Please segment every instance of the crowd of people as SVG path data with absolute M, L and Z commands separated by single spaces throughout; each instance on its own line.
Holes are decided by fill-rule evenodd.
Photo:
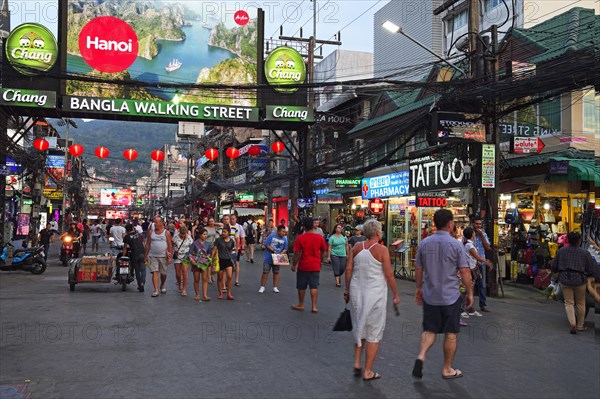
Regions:
M 185 217 L 166 221 L 160 216 L 140 222 L 134 218 L 123 226 L 123 221 L 118 219 L 113 223 L 95 221 L 87 228 L 87 221 L 72 220 L 70 231 L 79 237 L 84 255 L 86 250 L 84 235 L 89 234 L 92 243 L 91 252 L 98 251 L 98 241 L 110 237 L 112 246 L 118 251 L 129 255 L 136 271 L 138 290 L 143 292 L 146 279 L 146 267 L 150 270 L 153 289 L 151 296 L 155 298 L 167 293 L 167 270 L 173 265 L 178 293 L 187 297 L 188 277 L 191 269 L 196 301 L 209 302 L 208 287 L 216 282 L 218 299 L 235 300 L 234 287 L 240 286 L 240 260 L 245 259 L 247 263 L 254 263 L 257 246 L 262 250 L 263 265 L 258 293 L 263 294 L 272 273 L 272 292 L 279 293 L 280 267 L 287 264 L 295 274 L 298 301 L 290 307 L 297 312 L 305 311 L 306 290 L 310 291 L 310 312 L 319 313 L 318 296 L 323 262 L 331 262 L 335 287 L 344 285 L 343 297 L 349 308 L 352 319 L 354 340 L 354 375 L 368 381 L 382 378 L 373 368 L 385 327 L 388 302 L 388 289 L 392 291 L 392 303 L 396 307 L 400 300 L 391 264 L 389 250 L 382 242 L 383 230 L 380 221 L 370 219 L 354 228 L 354 235 L 347 237 L 341 224 L 336 225 L 327 239 L 317 219 L 309 218 L 296 221 L 293 233 L 296 239 L 289 249 L 288 230 L 284 220 L 278 225 L 270 219 L 264 228 L 251 217 L 239 225 L 236 215 L 225 215 L 218 223 L 212 216 L 193 221 Z M 444 334 L 442 377 L 446 379 L 460 378 L 464 373 L 453 365 L 460 327 L 468 324 L 463 320 L 490 312 L 486 302 L 486 272 L 494 266 L 485 256 L 491 246 L 489 238 L 483 230 L 481 218 L 475 218 L 470 226 L 457 229 L 451 210 L 439 209 L 433 219 L 435 230 L 421 241 L 415 257 L 416 303 L 423 308 L 421 345 L 411 374 L 422 379 L 426 356 L 440 334 Z M 560 282 L 565 292 L 565 305 L 571 333 L 584 332 L 582 299 L 587 274 L 600 279 L 600 271 L 587 252 L 578 248 L 579 234 L 570 233 L 569 246 L 558 251 L 553 267 L 560 275 Z M 45 241 L 52 237 L 50 224 L 41 235 Z M 478 291 L 479 311 L 474 308 L 474 289 Z M 293 251 L 292 260 L 286 255 Z M 363 368 L 363 350 L 366 346 L 365 355 Z

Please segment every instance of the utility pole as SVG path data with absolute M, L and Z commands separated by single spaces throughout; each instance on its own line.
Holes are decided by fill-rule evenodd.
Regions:
M 469 0 L 469 8 L 468 6 L 469 14 L 468 22 L 469 38 L 469 46 L 470 54 L 473 55 L 478 54 L 479 40 L 479 0 Z M 472 56 L 470 66 L 470 73 L 472 79 L 478 77 L 478 72 L 479 60 L 477 56 Z
M 63 195 L 61 212 L 62 216 L 62 231 L 67 231 L 66 205 L 67 197 L 69 191 L 68 189 L 68 152 L 69 134 L 69 130 L 70 122 L 69 118 L 65 118 L 66 124 L 65 140 L 64 151 L 64 167 L 63 184 L 62 191 Z
M 317 44 L 324 45 L 335 45 L 340 46 L 342 43 L 338 40 L 321 40 L 316 38 L 317 34 L 317 25 L 318 11 L 317 0 L 312 0 L 313 4 L 313 32 L 311 37 L 307 38 L 302 38 L 302 29 L 300 29 L 300 37 L 295 37 L 280 35 L 278 39 L 292 42 L 307 43 L 308 84 L 314 83 L 314 69 L 315 59 L 324 57 L 315 54 Z M 300 152 L 298 158 L 300 161 L 298 183 L 298 193 L 297 197 L 302 197 L 306 198 L 311 197 L 312 192 L 308 175 L 309 150 L 311 147 L 312 126 L 306 126 L 298 131 L 299 149 Z M 310 87 L 308 97 L 308 106 L 314 110 L 315 97 L 314 88 Z M 296 201 L 292 201 L 293 209 L 297 209 Z M 293 196 L 294 192 L 289 195 Z M 340 37 L 338 31 L 338 39 Z

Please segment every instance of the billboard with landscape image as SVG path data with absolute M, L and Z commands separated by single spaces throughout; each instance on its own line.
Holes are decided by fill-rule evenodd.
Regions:
M 256 106 L 256 90 L 225 91 L 212 88 L 194 88 L 189 85 L 211 85 L 220 84 L 241 86 L 257 84 L 260 39 L 262 35 L 257 9 L 249 7 L 244 11 L 244 2 L 239 2 L 240 11 L 233 13 L 231 8 L 219 7 L 220 3 L 190 0 L 173 1 L 169 0 L 141 1 L 131 0 L 67 0 L 67 47 L 66 72 L 82 78 L 67 81 L 65 95 L 72 96 L 245 106 Z M 167 87 L 172 84 L 182 87 Z

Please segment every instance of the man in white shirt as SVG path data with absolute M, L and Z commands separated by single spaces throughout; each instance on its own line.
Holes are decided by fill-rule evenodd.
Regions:
M 123 248 L 124 244 L 123 240 L 123 236 L 127 233 L 125 229 L 122 225 L 122 221 L 119 217 L 119 219 L 117 219 L 115 224 L 110 230 L 110 236 L 114 238 L 114 246 L 118 253 Z
M 237 230 L 236 235 L 237 252 L 235 264 L 235 286 L 240 286 L 239 279 L 239 271 L 240 259 L 245 249 L 246 241 L 246 234 L 244 229 L 241 225 L 237 223 L 237 216 L 234 214 L 230 216 L 230 225 Z

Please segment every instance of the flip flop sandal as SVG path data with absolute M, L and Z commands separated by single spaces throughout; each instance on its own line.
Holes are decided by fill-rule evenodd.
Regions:
M 202 301 L 207 302 L 208 302 L 212 299 L 208 297 L 204 297 L 203 299 L 202 297 Z
M 416 358 L 413 369 L 412 374 L 413 377 L 421 379 L 423 376 L 423 368 L 424 362 L 421 360 Z
M 381 378 L 381 375 L 376 372 L 374 372 L 373 376 L 369 378 L 364 378 L 363 376 L 363 380 L 366 381 L 376 380 Z
M 302 307 L 300 307 L 296 305 L 293 305 L 290 307 L 294 310 L 300 311 L 304 311 L 304 308 Z
M 576 329 L 578 333 L 579 332 L 584 332 L 588 330 L 588 327 L 584 327 L 582 328 L 578 328 Z
M 360 377 L 362 373 L 362 368 L 353 368 L 353 375 L 356 377 Z
M 159 293 L 157 292 L 153 292 L 155 293 L 152 293 L 151 297 L 158 297 Z
M 446 376 L 442 375 L 443 378 L 446 379 L 454 379 L 463 377 L 463 373 L 460 370 L 456 369 L 454 374 Z

